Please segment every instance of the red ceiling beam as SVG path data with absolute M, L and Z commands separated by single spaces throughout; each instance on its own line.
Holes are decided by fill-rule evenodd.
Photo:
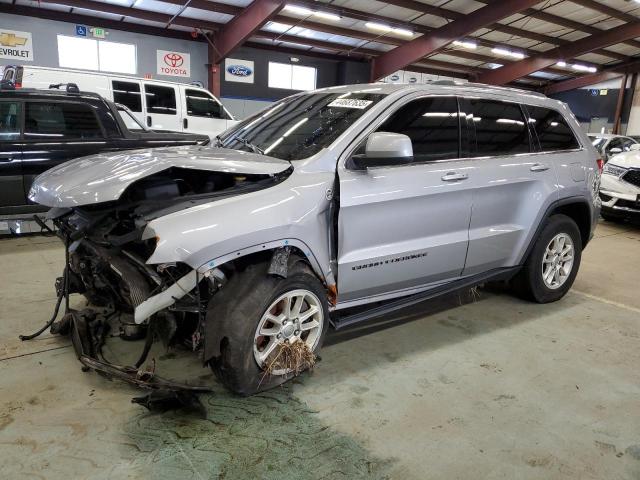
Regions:
M 420 59 L 441 49 L 455 40 L 465 36 L 485 26 L 539 3 L 542 0 L 502 0 L 493 4 L 481 8 L 460 19 L 434 30 L 374 59 L 371 72 L 371 79 L 376 80 L 403 68 L 408 65 Z
M 585 7 L 589 9 L 594 10 L 614 18 L 627 22 L 632 22 L 637 21 L 637 17 L 631 14 L 626 13 L 598 2 L 594 0 L 576 0 L 572 2 L 582 7 Z
M 578 22 L 540 10 L 531 8 L 525 10 L 520 13 L 526 16 L 571 29 L 591 34 L 597 34 L 602 32 L 603 30 Z M 628 61 L 629 57 L 606 50 L 600 51 L 593 51 L 602 55 L 606 55 L 610 57 Z M 594 4 L 597 3 L 589 0 L 576 0 L 576 4 L 587 7 L 586 2 Z M 640 48 L 640 42 L 634 40 L 630 40 L 626 43 L 636 48 Z M 495 0 L 475 0 L 481 3 L 488 4 L 495 3 Z
M 477 79 L 483 83 L 501 85 L 553 65 L 559 61 L 591 52 L 599 48 L 623 42 L 623 41 L 640 36 L 640 21 L 627 24 L 576 41 L 571 44 L 553 49 L 483 74 Z
M 255 0 L 248 7 L 244 9 L 221 29 L 215 38 L 216 54 L 216 63 L 227 57 L 232 51 L 241 45 L 273 17 L 278 14 L 285 4 L 285 0 Z

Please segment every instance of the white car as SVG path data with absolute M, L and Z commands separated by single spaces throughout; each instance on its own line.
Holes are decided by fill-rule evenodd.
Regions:
M 605 166 L 601 177 L 600 194 L 602 205 L 601 216 L 607 220 L 614 221 L 634 217 L 640 218 L 640 145 L 634 145 L 630 151 L 613 156 Z
M 630 151 L 633 145 L 639 144 L 636 140 L 630 137 L 614 134 L 603 134 L 589 133 L 588 135 L 593 145 L 601 155 L 605 163 L 609 161 L 609 159 L 618 154 Z

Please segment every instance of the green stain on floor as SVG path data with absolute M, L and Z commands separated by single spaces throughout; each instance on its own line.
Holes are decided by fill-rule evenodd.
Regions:
M 129 447 L 135 446 L 136 452 L 129 456 L 131 461 L 121 465 L 124 475 L 156 479 L 297 479 L 387 479 L 392 462 L 374 457 L 353 439 L 322 424 L 315 413 L 293 395 L 291 384 L 248 398 L 234 396 L 220 388 L 211 394 L 200 396 L 207 417 L 174 410 L 160 414 L 145 412 L 133 417 L 123 427 Z M 118 466 L 110 472 L 111 478 L 116 478 Z

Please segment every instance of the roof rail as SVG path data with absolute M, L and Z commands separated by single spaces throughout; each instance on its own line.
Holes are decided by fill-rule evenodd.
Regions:
M 49 85 L 49 89 L 60 89 L 60 87 L 65 86 L 66 88 L 66 92 L 69 93 L 80 93 L 79 86 L 75 83 L 59 83 L 57 84 L 51 84 Z
M 528 90 L 512 87 L 508 87 L 492 85 L 479 83 L 470 82 L 465 84 L 465 87 L 480 88 L 489 89 L 508 92 L 513 92 L 524 93 L 536 96 L 543 98 L 548 98 L 545 94 L 539 92 Z
M 496 86 L 492 85 L 472 82 L 457 82 L 454 80 L 429 80 L 429 84 L 435 85 L 448 86 L 463 86 L 466 88 L 479 88 L 510 92 L 526 93 L 532 95 L 544 98 L 547 98 L 547 96 L 539 92 L 522 89 L 511 87 Z

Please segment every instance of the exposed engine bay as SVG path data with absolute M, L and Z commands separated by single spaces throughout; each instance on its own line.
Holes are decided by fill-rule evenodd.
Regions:
M 57 235 L 65 242 L 67 263 L 63 276 L 59 278 L 56 285 L 58 296 L 56 314 L 64 298 L 66 315 L 57 323 L 55 314 L 42 331 L 51 326 L 52 333 L 71 334 L 78 357 L 85 367 L 145 388 L 178 390 L 199 388 L 170 382 L 140 370 L 154 340 L 159 339 L 167 346 L 180 345 L 197 352 L 202 346 L 206 307 L 209 300 L 225 282 L 230 266 L 221 266 L 205 277 L 186 264 L 178 262 L 150 265 L 146 263 L 153 253 L 158 241 L 157 237 L 143 239 L 143 233 L 149 221 L 159 217 L 231 196 L 240 195 L 273 186 L 290 176 L 291 169 L 277 174 L 241 174 L 172 167 L 130 184 L 118 200 L 73 208 L 54 208 L 47 214 L 57 228 Z M 146 339 L 144 350 L 134 366 L 111 365 L 101 354 L 101 348 L 107 335 L 115 334 L 126 340 Z M 163 292 L 169 293 L 170 305 L 136 322 L 134 316 L 136 310 L 144 302 Z M 90 305 L 81 312 L 69 308 L 69 294 L 84 294 Z M 189 287 L 185 287 L 184 278 L 190 278 Z

